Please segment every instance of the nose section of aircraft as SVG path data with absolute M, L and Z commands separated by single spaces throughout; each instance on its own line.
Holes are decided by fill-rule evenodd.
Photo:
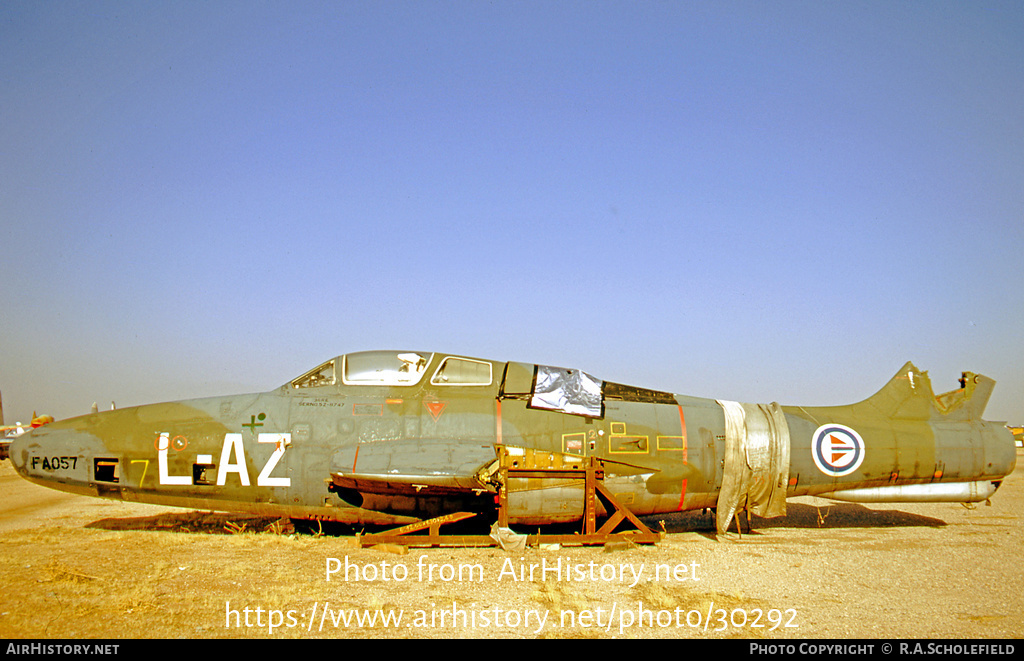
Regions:
M 10 449 L 10 458 L 15 469 L 23 478 L 40 485 L 64 491 L 93 496 L 97 495 L 94 480 L 96 458 L 103 455 L 103 444 L 97 437 L 81 429 L 72 420 L 53 423 L 21 435 L 12 442 Z

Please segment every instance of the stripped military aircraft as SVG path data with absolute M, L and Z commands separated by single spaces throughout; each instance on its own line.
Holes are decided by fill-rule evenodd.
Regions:
M 725 533 L 738 510 L 768 517 L 785 515 L 787 497 L 813 495 L 854 502 L 979 502 L 990 498 L 1017 461 L 1013 438 L 1004 425 L 980 419 L 995 382 L 978 374 L 964 373 L 958 389 L 935 397 L 928 375 L 908 362 L 875 396 L 848 406 L 804 407 L 704 399 L 601 381 L 581 371 L 516 362 L 499 362 L 438 353 L 403 351 L 369 351 L 338 356 L 267 393 L 210 398 L 124 408 L 51 423 L 14 439 L 10 455 L 19 474 L 34 483 L 73 493 L 164 505 L 346 523 L 405 523 L 458 512 L 478 513 L 506 524 L 544 525 L 612 515 L 613 504 L 630 517 L 697 509 L 715 509 L 717 531 Z M 576 475 L 593 466 L 606 498 L 596 498 Z

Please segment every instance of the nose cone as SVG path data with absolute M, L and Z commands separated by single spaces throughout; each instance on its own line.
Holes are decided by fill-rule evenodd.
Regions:
M 15 469 L 24 478 L 35 483 L 55 489 L 88 495 L 96 495 L 95 488 L 90 488 L 90 471 L 93 458 L 102 454 L 102 444 L 98 438 L 85 431 L 72 419 L 37 428 L 14 439 L 10 447 L 10 458 Z

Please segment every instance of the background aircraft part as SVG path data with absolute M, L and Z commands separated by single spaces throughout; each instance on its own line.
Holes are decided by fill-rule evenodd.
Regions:
M 725 414 L 725 443 L 723 477 L 716 510 L 716 526 L 720 535 L 725 532 L 740 505 L 759 516 L 768 517 L 784 516 L 786 512 L 786 492 L 789 475 L 790 436 L 784 414 L 779 404 L 760 405 L 718 400 Z
M 10 446 L 14 438 L 23 434 L 30 430 L 44 426 L 54 421 L 54 417 L 47 415 L 37 416 L 34 410 L 31 421 L 28 425 L 24 425 L 19 422 L 14 425 L 9 426 L 4 424 L 2 404 L 2 396 L 0 396 L 0 461 L 9 457 Z

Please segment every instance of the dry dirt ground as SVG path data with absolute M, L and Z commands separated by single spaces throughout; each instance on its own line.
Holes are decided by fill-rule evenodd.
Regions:
M 786 519 L 755 520 L 753 533 L 716 540 L 710 519 L 698 513 L 660 517 L 669 533 L 661 544 L 609 552 L 599 546 L 506 552 L 496 548 L 411 549 L 407 554 L 355 547 L 353 538 L 261 531 L 268 522 L 66 495 L 21 481 L 6 460 L 0 467 L 0 638 L 400 637 L 405 638 L 509 637 L 634 638 L 1016 638 L 1024 635 L 1024 519 L 1024 457 L 1018 456 L 1018 466 L 990 502 L 970 509 L 958 504 L 853 505 L 812 498 L 792 499 Z

